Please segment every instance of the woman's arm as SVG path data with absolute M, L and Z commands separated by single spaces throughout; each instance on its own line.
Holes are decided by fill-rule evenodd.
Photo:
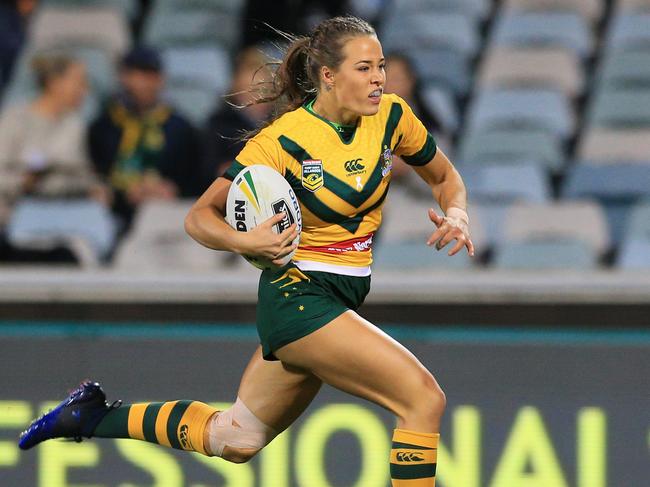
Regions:
M 295 249 L 293 241 L 297 235 L 296 224 L 292 225 L 280 234 L 276 234 L 272 230 L 273 226 L 285 218 L 284 212 L 274 216 L 247 232 L 239 232 L 232 228 L 225 220 L 224 216 L 228 192 L 231 184 L 230 180 L 220 177 L 210 186 L 191 208 L 185 220 L 185 230 L 193 238 L 202 245 L 215 250 L 225 250 L 245 255 L 258 256 L 274 260 L 275 264 L 280 264 L 281 259 Z
M 449 252 L 450 257 L 466 247 L 470 256 L 474 256 L 474 247 L 469 234 L 465 186 L 459 174 L 444 153 L 439 147 L 434 157 L 428 164 L 421 166 L 414 166 L 414 170 L 431 188 L 434 197 L 444 212 L 445 216 L 437 215 L 433 209 L 429 209 L 429 216 L 432 222 L 437 226 L 437 230 L 432 234 L 427 243 L 431 245 L 435 243 L 438 251 L 454 240 L 458 242 Z

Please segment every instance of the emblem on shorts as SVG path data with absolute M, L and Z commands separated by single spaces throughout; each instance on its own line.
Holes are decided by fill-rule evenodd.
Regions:
M 314 192 L 322 187 L 324 183 L 323 165 L 321 160 L 305 160 L 302 164 L 302 177 L 301 181 L 304 188 L 312 192 Z
M 392 152 L 388 146 L 384 145 L 384 149 L 381 156 L 382 162 L 382 177 L 384 177 L 390 173 L 392 169 Z

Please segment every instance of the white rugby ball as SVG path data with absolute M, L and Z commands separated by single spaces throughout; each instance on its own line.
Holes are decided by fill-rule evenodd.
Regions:
M 284 177 L 271 167 L 263 165 L 252 165 L 241 170 L 232 182 L 227 198 L 225 218 L 229 225 L 238 231 L 247 232 L 278 213 L 285 212 L 286 216 L 280 223 L 273 226 L 273 230 L 277 235 L 296 222 L 298 234 L 293 243 L 299 242 L 302 225 L 301 213 L 299 203 L 295 193 Z M 296 250 L 282 259 L 282 264 L 278 267 L 269 260 L 264 258 L 249 256 L 243 256 L 246 260 L 256 267 L 266 269 L 281 267 L 289 263 Z

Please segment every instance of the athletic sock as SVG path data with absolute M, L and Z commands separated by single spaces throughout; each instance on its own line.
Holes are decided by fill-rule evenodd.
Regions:
M 196 401 L 181 400 L 161 403 L 139 403 L 122 407 L 111 411 L 105 416 L 95 429 L 93 436 L 107 438 L 132 438 L 160 444 L 165 446 L 188 451 L 194 451 L 207 455 L 204 445 L 204 434 L 209 418 L 218 410 L 203 403 Z
M 390 470 L 393 487 L 435 487 L 435 479 L 439 434 L 423 433 L 395 428 L 392 443 L 390 462 Z

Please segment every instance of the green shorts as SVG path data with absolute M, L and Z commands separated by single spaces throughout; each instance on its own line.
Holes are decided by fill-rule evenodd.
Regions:
M 257 329 L 263 349 L 263 355 L 266 360 L 277 360 L 273 352 L 285 345 L 305 336 L 322 327 L 347 310 L 356 310 L 363 302 L 370 288 L 370 276 L 364 277 L 349 276 L 317 271 L 301 271 L 293 263 L 281 269 L 263 271 L 259 280 L 257 314 Z

